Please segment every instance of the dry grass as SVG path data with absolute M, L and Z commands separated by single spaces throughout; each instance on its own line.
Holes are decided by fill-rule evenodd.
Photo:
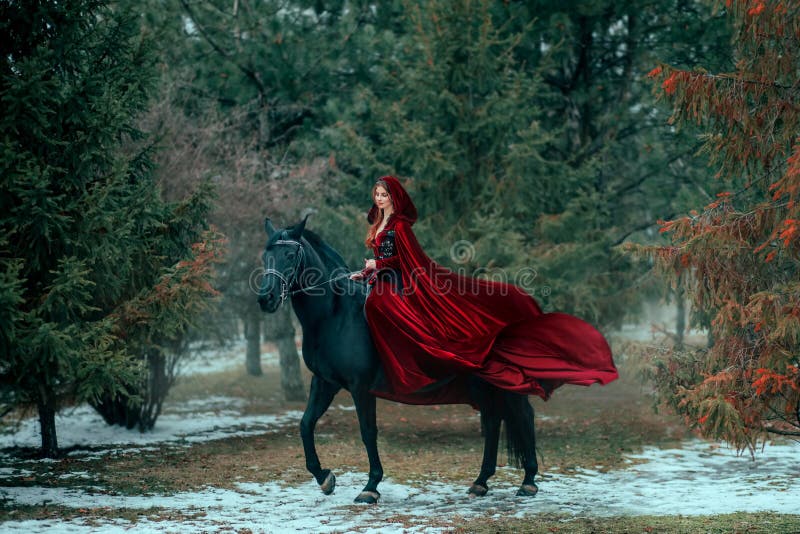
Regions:
M 576 534 L 621 533 L 635 534 L 664 533 L 696 533 L 711 534 L 734 533 L 771 534 L 800 532 L 800 516 L 768 513 L 738 513 L 712 516 L 641 516 L 602 518 L 576 518 L 546 514 L 540 514 L 534 518 L 518 519 L 504 519 L 484 518 L 465 521 L 457 528 L 446 532 L 484 534 L 507 532 L 513 532 L 523 534 L 549 534 L 553 533 Z
M 644 445 L 675 445 L 685 434 L 673 418 L 653 413 L 648 396 L 634 376 L 624 375 L 620 380 L 604 387 L 594 386 L 587 388 L 566 386 L 560 389 L 549 402 L 533 399 L 537 417 L 537 431 L 541 473 L 571 472 L 579 468 L 606 470 L 621 466 L 626 454 L 640 450 Z M 166 446 L 154 452 L 141 451 L 81 464 L 81 469 L 90 468 L 102 485 L 126 494 L 184 491 L 208 485 L 230 487 L 239 482 L 270 482 L 293 485 L 309 480 L 297 425 L 289 425 L 274 432 L 258 436 L 221 439 L 188 447 Z M 415 484 L 436 480 L 468 485 L 478 473 L 483 447 L 478 414 L 468 406 L 407 406 L 380 400 L 378 408 L 379 447 L 386 475 L 400 481 Z M 240 371 L 230 371 L 176 385 L 174 399 L 183 400 L 211 395 L 228 395 L 248 399 L 247 413 L 276 413 L 291 409 L 302 409 L 302 403 L 285 403 L 279 399 L 279 379 L 275 371 L 259 378 L 245 376 Z M 316 428 L 317 447 L 324 466 L 338 472 L 349 470 L 366 473 L 368 467 L 355 412 L 347 408 L 353 405 L 347 393 L 341 392 Z M 498 477 L 521 477 L 517 470 L 500 470 Z M 55 473 L 51 471 L 50 483 L 57 484 Z M 37 478 L 36 483 L 47 483 L 47 479 Z M 59 470 L 70 468 L 63 461 Z M 506 462 L 502 452 L 498 463 Z
M 240 482 L 269 483 L 294 486 L 309 480 L 297 425 L 292 424 L 259 436 L 227 438 L 188 446 L 166 445 L 154 451 L 130 450 L 98 460 L 65 459 L 49 464 L 18 459 L 15 466 L 34 472 L 25 478 L 5 481 L 4 485 L 32 485 L 58 487 L 97 485 L 106 491 L 129 495 L 160 494 L 196 490 L 206 487 L 233 488 Z M 648 445 L 675 446 L 687 434 L 675 418 L 654 413 L 647 390 L 633 372 L 623 372 L 621 379 L 605 387 L 561 387 L 549 402 L 534 399 L 541 473 L 568 473 L 580 468 L 607 470 L 622 466 L 625 456 Z M 466 488 L 478 473 L 483 448 L 478 414 L 468 406 L 408 406 L 378 401 L 379 447 L 386 475 L 400 482 L 422 485 L 431 480 L 461 484 Z M 798 516 L 751 514 L 687 518 L 680 517 L 576 518 L 543 514 L 529 519 L 471 519 L 452 532 L 800 532 Z M 264 377 L 250 377 L 240 370 L 184 379 L 171 392 L 170 403 L 219 395 L 245 399 L 245 413 L 271 414 L 304 408 L 302 403 L 287 403 L 282 399 L 277 368 L 266 368 Z M 324 467 L 339 471 L 363 472 L 366 482 L 367 461 L 349 394 L 341 392 L 317 427 L 317 446 Z M 10 506 L 0 502 L 0 520 L 35 518 L 85 518 L 90 527 L 92 520 L 111 517 L 135 521 L 139 517 L 181 519 L 178 512 L 155 509 L 142 511 L 118 509 L 78 510 L 61 507 Z M 517 469 L 499 470 L 497 477 L 517 484 L 522 475 Z M 87 471 L 89 478 L 62 478 L 67 473 Z M 452 528 L 452 522 L 438 524 L 437 518 L 430 518 L 430 526 Z

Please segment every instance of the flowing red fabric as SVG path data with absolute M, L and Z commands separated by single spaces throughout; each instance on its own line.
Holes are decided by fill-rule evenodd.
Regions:
M 377 261 L 378 270 L 392 269 L 402 277 L 402 288 L 391 281 L 391 277 L 373 276 L 373 285 L 365 304 L 365 314 L 375 343 L 383 363 L 387 386 L 374 391 L 377 395 L 402 402 L 422 404 L 468 402 L 465 375 L 475 375 L 500 388 L 523 394 L 532 394 L 547 399 L 553 390 L 563 384 L 589 385 L 595 383 L 607 384 L 618 377 L 609 346 L 602 334 L 587 322 L 565 313 L 543 313 L 534 298 L 515 285 L 463 276 L 436 263 L 425 254 L 411 228 L 417 217 L 416 207 L 396 177 L 381 177 L 389 188 L 394 210 L 382 232 L 377 236 L 374 249 L 377 257 L 382 240 L 393 229 L 396 255 Z M 367 218 L 373 220 L 378 214 L 374 205 Z

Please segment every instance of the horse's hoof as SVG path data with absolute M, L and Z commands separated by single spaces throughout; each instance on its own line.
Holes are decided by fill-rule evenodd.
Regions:
M 516 494 L 518 496 L 532 497 L 536 495 L 539 491 L 538 486 L 534 483 L 529 484 L 523 484 L 519 489 Z
M 354 502 L 361 504 L 376 504 L 380 496 L 380 493 L 376 491 L 362 491 L 356 498 Z
M 468 494 L 470 498 L 481 497 L 485 496 L 488 492 L 488 488 L 477 484 L 472 484 L 468 490 Z
M 330 471 L 328 475 L 320 486 L 321 490 L 325 495 L 329 495 L 333 493 L 335 488 L 336 481 L 335 475 Z

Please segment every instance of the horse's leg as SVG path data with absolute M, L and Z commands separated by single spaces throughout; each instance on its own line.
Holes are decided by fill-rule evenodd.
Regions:
M 467 492 L 470 497 L 483 497 L 489 490 L 489 478 L 493 476 L 497 468 L 497 447 L 500 440 L 500 424 L 503 420 L 500 415 L 498 403 L 502 403 L 502 401 L 491 386 L 482 382 L 475 382 L 470 390 L 472 398 L 478 405 L 481 413 L 481 424 L 483 432 L 483 462 L 481 466 L 481 471 Z
M 377 445 L 376 398 L 366 388 L 353 388 L 352 394 L 358 417 L 362 440 L 366 448 L 370 466 L 368 483 L 354 501 L 358 503 L 375 504 L 380 496 L 377 487 L 383 476 L 383 470 L 380 460 Z
M 495 413 L 491 410 L 481 411 L 482 421 L 485 439 L 483 457 L 480 473 L 469 489 L 468 493 L 470 497 L 483 496 L 488 492 L 488 479 L 495 474 L 496 468 L 500 428 L 502 419 Z
M 539 490 L 534 480 L 538 470 L 538 463 L 536 455 L 536 444 L 534 418 L 534 411 L 527 397 L 528 396 L 518 395 L 517 407 L 511 411 L 512 413 L 513 424 L 516 425 L 516 431 L 520 433 L 524 437 L 523 441 L 524 445 L 523 466 L 525 472 L 525 476 L 521 486 L 516 494 L 519 496 L 535 496 Z
M 308 403 L 300 424 L 300 429 L 306 461 L 306 466 L 320 486 L 324 494 L 329 495 L 335 490 L 335 476 L 327 469 L 322 469 L 316 450 L 314 440 L 314 431 L 317 421 L 327 410 L 340 387 L 330 383 L 314 375 L 312 378 Z

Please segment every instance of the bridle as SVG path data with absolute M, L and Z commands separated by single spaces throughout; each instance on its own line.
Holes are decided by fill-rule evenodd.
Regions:
M 298 291 L 290 291 L 291 287 L 297 282 L 299 268 L 303 261 L 305 253 L 303 246 L 299 241 L 288 239 L 279 239 L 275 241 L 274 245 L 292 245 L 296 246 L 296 252 L 295 261 L 290 275 L 288 278 L 281 272 L 275 269 L 264 268 L 263 275 L 265 277 L 269 275 L 277 276 L 281 283 L 280 299 L 282 303 L 290 296 Z
M 292 288 L 298 281 L 299 270 L 305 258 L 305 249 L 300 241 L 289 239 L 277 239 L 273 245 L 291 245 L 296 246 L 296 255 L 294 264 L 290 275 L 288 278 L 281 272 L 275 269 L 269 269 L 265 268 L 262 274 L 265 277 L 269 275 L 277 276 L 281 282 L 280 301 L 281 304 L 289 297 L 302 292 L 319 287 L 349 276 L 353 273 L 349 272 L 312 286 L 302 287 L 292 290 Z

